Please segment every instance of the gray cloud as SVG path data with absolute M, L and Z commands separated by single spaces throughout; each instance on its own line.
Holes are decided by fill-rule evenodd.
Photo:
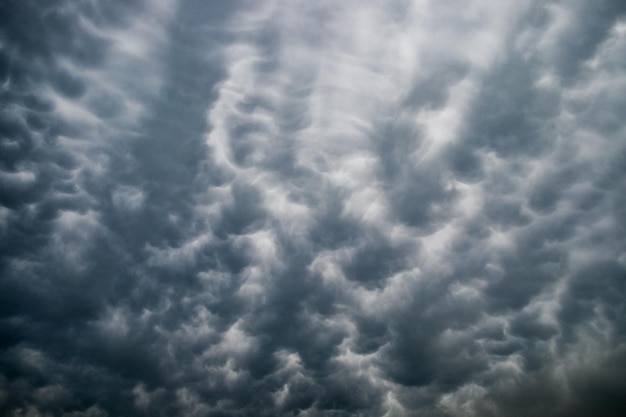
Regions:
M 0 11 L 0 414 L 12 416 L 528 416 L 618 416 L 623 408 L 626 268 L 626 171 L 624 137 L 626 22 L 622 2 L 463 2 L 296 2 L 145 1 L 131 2 L 59 2 L 5 1 Z

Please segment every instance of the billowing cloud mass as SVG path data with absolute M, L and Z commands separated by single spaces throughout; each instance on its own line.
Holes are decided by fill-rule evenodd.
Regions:
M 187 0 L 3 0 L 0 9 L 0 414 L 13 417 L 224 416 L 617 417 L 626 409 L 626 5 L 623 0 L 466 0 L 259 0 L 221 1 Z

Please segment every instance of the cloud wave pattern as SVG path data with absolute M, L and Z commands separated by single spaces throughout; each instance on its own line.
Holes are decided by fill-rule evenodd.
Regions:
M 325 1 L 64 1 L 5 0 L 0 7 L 0 412 L 11 417 L 207 416 L 621 416 L 626 403 L 626 6 L 622 0 L 577 1 Z

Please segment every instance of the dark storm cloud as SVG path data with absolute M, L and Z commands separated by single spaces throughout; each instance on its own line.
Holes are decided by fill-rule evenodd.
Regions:
M 0 413 L 12 416 L 380 416 L 578 416 L 616 416 L 623 409 L 626 258 L 624 133 L 626 30 L 621 2 L 469 2 L 462 10 L 453 2 L 358 2 L 342 4 L 294 2 L 152 2 L 4 2 L 0 9 L 1 156 L 0 178 Z

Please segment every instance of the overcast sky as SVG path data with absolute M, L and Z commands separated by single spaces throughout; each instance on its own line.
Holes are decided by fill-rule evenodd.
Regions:
M 222 416 L 298 417 L 618 417 L 626 408 L 626 1 L 620 0 L 239 0 L 1 0 L 0 9 L 0 415 L 12 417 Z

